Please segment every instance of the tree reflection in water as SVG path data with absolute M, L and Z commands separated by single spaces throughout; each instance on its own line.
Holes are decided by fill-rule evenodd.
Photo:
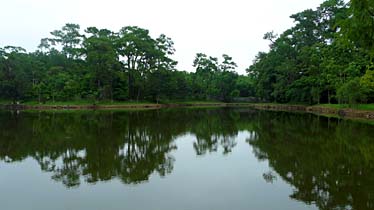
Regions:
M 18 115 L 5 112 L 0 113 L 1 130 L 0 137 L 0 159 L 5 162 L 13 163 L 28 158 L 33 158 L 40 164 L 41 170 L 51 172 L 52 178 L 68 187 L 78 187 L 82 181 L 90 183 L 115 179 L 119 179 L 126 184 L 136 184 L 148 181 L 149 177 L 155 173 L 164 176 L 172 172 L 175 159 L 172 152 L 177 149 L 175 140 L 182 135 L 190 134 L 196 138 L 191 143 L 197 155 L 205 155 L 210 152 L 223 151 L 223 155 L 229 154 L 236 145 L 236 141 L 239 131 L 248 131 L 252 134 L 247 140 L 258 160 L 269 162 L 270 171 L 264 171 L 263 177 L 268 184 L 283 180 L 293 186 L 294 191 L 290 197 L 308 204 L 314 203 L 321 209 L 374 209 L 374 137 L 373 126 L 366 124 L 314 116 L 307 114 L 297 114 L 257 111 L 246 109 L 166 109 L 164 110 L 136 111 L 69 112 L 67 113 L 51 112 L 31 113 L 25 112 Z
M 126 184 L 135 184 L 147 181 L 152 173 L 157 172 L 161 177 L 173 171 L 174 158 L 170 153 L 176 149 L 175 140 L 178 136 L 188 133 L 193 133 L 198 138 L 194 145 L 197 155 L 203 154 L 207 151 L 215 151 L 220 144 L 224 149 L 224 153 L 228 153 L 235 145 L 235 137 L 238 131 L 235 127 L 236 120 L 232 114 L 226 110 L 202 110 L 163 110 L 120 112 L 84 112 L 62 113 L 45 112 L 39 113 L 23 113 L 19 115 L 8 113 L 0 113 L 0 120 L 2 124 L 0 138 L 0 159 L 9 162 L 21 161 L 29 157 L 33 158 L 39 163 L 41 170 L 54 173 L 52 178 L 68 187 L 75 187 L 80 185 L 82 177 L 87 183 L 95 183 L 99 181 L 105 181 L 117 178 Z M 228 127 L 219 123 L 223 118 L 226 123 L 233 125 Z
M 247 140 L 253 148 L 256 156 L 259 160 L 268 160 L 270 167 L 284 180 L 294 187 L 294 193 L 289 197 L 309 204 L 314 203 L 321 209 L 355 209 L 359 210 L 374 209 L 374 134 L 373 126 L 357 123 L 308 115 L 275 114 L 263 113 L 255 127 L 256 137 Z M 263 177 L 268 180 L 273 181 L 268 175 Z

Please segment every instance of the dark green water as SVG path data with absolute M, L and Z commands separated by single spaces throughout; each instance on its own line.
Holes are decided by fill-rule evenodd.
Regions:
M 118 210 L 211 210 L 278 209 L 283 210 L 324 209 L 354 209 L 359 210 L 374 209 L 374 126 L 362 123 L 332 119 L 305 114 L 294 114 L 278 112 L 260 112 L 247 109 L 164 109 L 146 111 L 58 112 L 34 113 L 24 112 L 20 113 L 0 112 L 0 210 L 7 210 Z

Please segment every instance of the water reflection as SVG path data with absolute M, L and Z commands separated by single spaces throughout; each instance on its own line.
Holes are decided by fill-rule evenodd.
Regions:
M 289 197 L 309 204 L 314 203 L 321 209 L 355 209 L 359 210 L 374 209 L 374 131 L 372 126 L 344 121 L 331 120 L 312 116 L 305 116 L 280 114 L 275 117 L 261 117 L 255 128 L 256 137 L 247 140 L 253 147 L 256 157 L 260 160 L 267 160 L 274 171 L 269 175 L 264 175 L 265 179 L 273 183 L 274 172 L 279 176 L 294 187 L 294 193 Z
M 38 162 L 42 171 L 50 172 L 53 180 L 63 183 L 67 187 L 78 187 L 82 182 L 93 183 L 115 179 L 119 179 L 125 184 L 138 184 L 148 181 L 151 175 L 155 173 L 164 176 L 172 172 L 176 160 L 172 153 L 177 150 L 176 139 L 184 134 L 191 134 L 194 138 L 191 144 L 197 156 L 202 156 L 214 152 L 222 151 L 227 156 L 237 145 L 236 139 L 239 131 L 248 131 L 252 134 L 247 141 L 259 161 L 268 161 L 270 171 L 263 171 L 263 180 L 270 184 L 280 181 L 285 181 L 294 187 L 290 198 L 309 204 L 315 204 L 321 209 L 374 209 L 374 137 L 373 126 L 365 124 L 308 115 L 270 112 L 259 112 L 247 109 L 170 109 L 162 110 L 122 112 L 106 112 L 40 113 L 26 113 L 14 114 L 7 112 L 0 113 L 0 161 L 12 163 L 32 158 Z
M 0 139 L 0 159 L 7 162 L 21 161 L 29 157 L 33 158 L 39 163 L 41 170 L 53 173 L 53 179 L 62 183 L 68 187 L 80 186 L 81 178 L 90 183 L 118 178 L 127 184 L 135 184 L 147 181 L 150 175 L 156 171 L 161 177 L 172 172 L 175 159 L 170 153 L 177 148 L 174 142 L 177 136 L 189 133 L 196 135 L 196 140 L 193 144 L 197 154 L 200 155 L 217 150 L 221 144 L 227 154 L 235 144 L 235 140 L 238 130 L 235 126 L 235 119 L 232 113 L 222 110 L 172 110 L 162 111 L 121 112 L 89 112 L 67 113 L 23 113 L 19 115 L 7 113 L 1 113 L 0 118 L 2 125 Z M 219 124 L 220 120 L 224 120 L 225 124 Z

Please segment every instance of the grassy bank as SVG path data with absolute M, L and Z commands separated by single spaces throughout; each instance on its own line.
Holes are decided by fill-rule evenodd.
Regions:
M 97 102 L 80 100 L 78 101 L 73 101 L 55 102 L 49 101 L 44 103 L 40 103 L 35 101 L 26 102 L 17 104 L 7 101 L 0 102 L 0 108 L 5 109 L 30 110 L 74 110 L 78 109 L 82 110 L 87 109 L 87 110 L 94 109 L 137 109 L 152 108 L 175 107 L 220 107 L 228 105 L 222 102 L 214 101 L 163 101 L 158 103 L 143 101 L 130 101 L 122 102 L 114 101 L 116 102 L 108 101 L 101 101 Z
M 277 108 L 294 107 L 303 107 L 324 108 L 340 110 L 341 109 L 347 109 L 367 111 L 374 111 L 374 104 L 359 104 L 352 107 L 346 104 L 322 104 L 310 106 L 305 104 L 290 104 L 268 103 L 252 103 L 240 102 L 228 103 L 217 101 L 192 101 L 194 100 L 179 101 L 171 100 L 161 101 L 157 103 L 153 102 L 143 101 L 95 101 L 78 100 L 74 101 L 61 101 L 63 102 L 55 101 L 56 102 L 49 101 L 42 103 L 35 101 L 22 102 L 18 105 L 24 105 L 29 107 L 58 106 L 133 106 L 156 105 L 173 105 L 177 106 L 190 105 L 205 105 L 220 106 L 224 105 L 229 106 L 245 106 L 261 108 L 273 107 Z M 13 103 L 10 101 L 0 100 L 0 105 L 10 105 Z
M 323 104 L 319 105 L 314 105 L 317 107 L 322 107 L 338 109 L 349 109 L 369 111 L 374 111 L 374 104 L 359 104 L 352 107 L 346 104 Z
M 310 106 L 306 105 L 290 104 L 256 104 L 251 106 L 258 109 L 267 110 L 281 111 L 304 112 L 311 113 L 319 115 L 329 116 L 333 116 L 342 118 L 363 119 L 374 120 L 374 104 L 364 104 L 358 105 L 352 108 L 347 105 L 340 105 L 326 104 Z
M 20 105 L 37 106 L 76 106 L 83 105 L 81 106 L 96 105 L 101 105 L 105 106 L 116 105 L 139 105 L 160 104 L 192 104 L 190 105 L 199 104 L 225 104 L 224 102 L 216 101 L 190 101 L 192 100 L 186 101 L 159 101 L 158 103 L 154 102 L 142 101 L 93 101 L 78 100 L 74 101 L 57 101 L 53 102 L 51 101 L 47 101 L 43 103 L 40 103 L 36 101 L 32 101 L 22 102 L 18 104 Z M 9 105 L 13 103 L 10 101 L 0 100 L 0 105 Z
M 22 105 L 37 106 L 76 106 L 80 105 L 84 106 L 93 105 L 137 105 L 150 104 L 154 104 L 152 103 L 146 102 L 142 102 L 130 101 L 122 102 L 112 101 L 114 102 L 108 101 L 96 101 L 98 102 L 80 100 L 78 101 L 70 101 L 56 102 L 48 101 L 44 103 L 40 103 L 35 101 L 25 102 L 20 104 Z
M 144 101 L 103 101 L 81 100 L 76 100 L 74 101 L 48 101 L 40 103 L 36 101 L 31 101 L 21 102 L 20 105 L 37 106 L 71 106 L 80 105 L 84 106 L 93 105 L 129 105 L 162 104 L 184 104 L 188 105 L 205 104 L 233 104 L 253 106 L 310 106 L 305 104 L 291 104 L 269 103 L 255 103 L 239 102 L 227 103 L 219 101 L 211 100 L 164 100 L 157 102 L 159 103 L 154 102 Z M 359 104 L 351 107 L 347 104 L 320 104 L 318 105 L 313 105 L 313 107 L 318 107 L 338 109 L 348 109 L 367 110 L 371 111 L 374 110 L 374 104 Z M 0 100 L 0 105 L 8 105 L 12 104 L 12 101 L 6 100 Z
M 130 101 L 126 102 L 119 102 L 103 101 L 94 103 L 89 101 L 77 101 L 55 102 L 47 102 L 43 104 L 39 104 L 38 102 L 28 102 L 17 105 L 11 105 L 5 106 L 4 101 L 2 106 L 0 101 L 1 108 L 6 109 L 35 110 L 75 110 L 110 109 L 114 110 L 137 109 L 149 109 L 175 107 L 250 107 L 255 109 L 266 110 L 279 111 L 302 112 L 314 113 L 315 114 L 336 116 L 345 118 L 374 119 L 374 104 L 361 104 L 350 109 L 348 105 L 324 104 L 311 106 L 300 104 L 287 104 L 265 103 L 226 103 L 215 101 L 164 101 L 160 103 Z

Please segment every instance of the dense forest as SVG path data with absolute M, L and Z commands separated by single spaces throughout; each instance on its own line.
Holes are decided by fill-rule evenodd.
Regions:
M 247 70 L 248 75 L 240 75 L 235 72 L 237 65 L 229 55 L 222 55 L 221 59 L 198 52 L 193 62 L 194 72 L 176 70 L 177 61 L 172 59 L 175 50 L 172 39 L 163 34 L 155 38 L 151 36 L 148 30 L 134 26 L 124 27 L 116 32 L 106 29 L 99 29 L 95 27 L 89 27 L 82 32 L 80 25 L 68 23 L 59 30 L 51 31 L 51 37 L 43 38 L 37 50 L 29 53 L 21 47 L 7 46 L 0 48 L 0 99 L 12 101 L 37 101 L 41 103 L 48 101 L 150 101 L 155 102 L 177 100 L 218 100 L 228 102 L 237 97 L 249 97 L 256 98 L 260 101 L 286 103 L 306 103 L 310 104 L 325 103 L 369 103 L 374 101 L 374 2 L 370 0 L 351 0 L 348 4 L 341 0 L 326 0 L 316 10 L 311 9 L 292 15 L 295 25 L 278 36 L 275 32 L 266 33 L 264 38 L 270 41 L 270 52 L 260 52 Z
M 84 35 L 80 31 L 80 26 L 76 24 L 66 24 L 62 29 L 51 32 L 52 37 L 42 39 L 37 51 L 29 54 L 22 48 L 8 46 L 1 50 L 0 63 L 1 72 L 0 77 L 1 84 L 0 88 L 1 96 L 5 99 L 16 101 L 21 100 L 31 100 L 40 102 L 51 101 L 90 100 L 88 101 L 108 100 L 125 101 L 129 100 L 143 101 L 178 100 L 184 99 L 193 100 L 215 100 L 230 101 L 233 96 L 250 96 L 249 78 L 245 76 L 239 76 L 235 71 L 236 65 L 230 56 L 224 54 L 221 62 L 216 58 L 200 53 L 196 55 L 193 65 L 196 69 L 196 73 L 190 73 L 183 71 L 177 71 L 175 67 L 177 63 L 171 57 L 175 51 L 172 40 L 163 34 L 156 38 L 151 37 L 148 30 L 132 26 L 124 27 L 118 32 L 92 27 L 86 28 Z
M 357 103 L 374 102 L 374 67 L 373 63 L 374 49 L 374 0 L 352 0 L 347 4 L 342 0 L 327 0 L 315 10 L 309 9 L 291 16 L 294 20 L 295 26 L 278 35 L 273 32 L 266 33 L 264 39 L 270 40 L 270 50 L 267 54 L 262 52 L 257 55 L 253 65 L 246 70 L 255 83 L 255 91 L 258 96 L 272 102 L 298 102 L 311 104 L 336 102 L 353 104 Z

